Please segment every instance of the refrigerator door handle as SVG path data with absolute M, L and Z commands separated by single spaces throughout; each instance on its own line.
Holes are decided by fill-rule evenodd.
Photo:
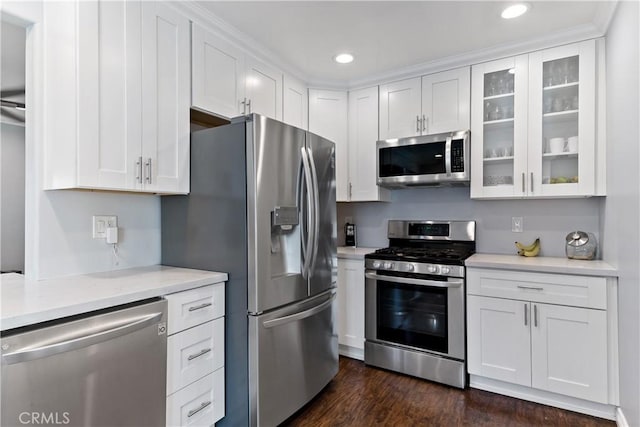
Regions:
M 319 186 L 315 162 L 312 151 L 311 149 L 307 148 L 310 166 L 311 166 L 311 173 L 313 181 L 313 223 L 314 238 L 311 249 L 312 257 L 310 272 L 310 276 L 312 275 L 317 261 L 320 227 L 319 220 L 320 220 Z
M 304 178 L 306 189 L 307 203 L 308 209 L 306 210 L 307 214 L 307 233 L 306 244 L 303 240 L 303 248 L 306 248 L 302 272 L 304 278 L 307 279 L 309 276 L 310 269 L 313 253 L 313 245 L 315 238 L 313 225 L 314 225 L 314 213 L 312 208 L 313 204 L 312 198 L 314 189 L 313 189 L 311 168 L 309 164 L 309 159 L 305 147 L 301 147 L 301 152 L 304 171 Z
M 332 304 L 337 294 L 332 293 L 330 298 L 326 301 L 316 306 L 306 310 L 296 313 L 278 318 L 263 322 L 263 326 L 266 328 L 271 328 L 283 325 L 284 324 L 304 319 L 312 316 L 324 310 Z

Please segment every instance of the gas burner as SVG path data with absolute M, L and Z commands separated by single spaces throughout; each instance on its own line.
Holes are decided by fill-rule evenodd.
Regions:
M 389 247 L 378 250 L 366 256 L 367 259 L 378 259 L 384 261 L 402 261 L 412 263 L 421 263 L 453 265 L 464 265 L 464 260 L 475 252 L 475 223 L 471 222 L 449 221 L 389 221 Z

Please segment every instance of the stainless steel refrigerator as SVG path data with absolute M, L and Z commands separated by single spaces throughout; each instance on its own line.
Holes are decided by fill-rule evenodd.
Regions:
M 226 415 L 217 426 L 275 426 L 293 414 L 324 388 L 338 372 L 338 348 L 335 315 L 336 255 L 335 150 L 333 143 L 311 133 L 256 114 L 235 119 L 228 125 L 191 133 L 191 193 L 187 196 L 162 197 L 162 264 L 227 272 L 225 333 Z

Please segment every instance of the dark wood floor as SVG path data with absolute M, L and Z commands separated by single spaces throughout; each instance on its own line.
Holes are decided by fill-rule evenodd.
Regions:
M 614 422 L 474 389 L 462 390 L 367 366 L 357 360 L 341 357 L 339 373 L 323 392 L 291 418 L 283 425 L 288 427 L 383 426 L 515 426 L 609 426 L 615 426 Z

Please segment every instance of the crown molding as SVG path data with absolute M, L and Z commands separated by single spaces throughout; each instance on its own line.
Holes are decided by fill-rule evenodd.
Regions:
M 185 13 L 192 20 L 227 41 L 237 46 L 246 53 L 275 66 L 313 89 L 354 90 L 465 66 L 469 66 L 506 57 L 528 53 L 534 51 L 605 36 L 618 4 L 618 0 L 611 0 L 600 3 L 592 23 L 582 25 L 528 40 L 501 44 L 482 49 L 467 52 L 417 64 L 373 74 L 363 78 L 339 80 L 327 79 L 310 76 L 285 60 L 277 54 L 224 20 L 194 0 L 172 1 L 173 5 Z
M 189 17 L 191 21 L 196 23 L 206 28 L 213 33 L 236 46 L 246 53 L 278 68 L 285 73 L 307 84 L 309 80 L 309 76 L 296 67 L 284 60 L 274 52 L 263 45 L 258 41 L 247 35 L 200 4 L 195 0 L 186 0 L 184 1 L 173 1 L 171 4 Z
M 391 82 L 452 69 L 481 63 L 557 46 L 600 37 L 605 34 L 593 24 L 586 24 L 550 34 L 545 36 L 518 42 L 502 44 L 483 49 L 476 50 L 457 55 L 450 56 L 439 59 L 369 76 L 365 78 L 352 80 L 346 85 L 351 89 L 357 89 L 379 84 L 383 84 Z M 318 83 L 312 79 L 310 83 Z
M 617 0 L 609 0 L 609 1 L 598 3 L 598 7 L 597 7 L 593 22 L 595 26 L 603 35 L 607 33 L 612 20 L 618 5 L 619 1 Z

